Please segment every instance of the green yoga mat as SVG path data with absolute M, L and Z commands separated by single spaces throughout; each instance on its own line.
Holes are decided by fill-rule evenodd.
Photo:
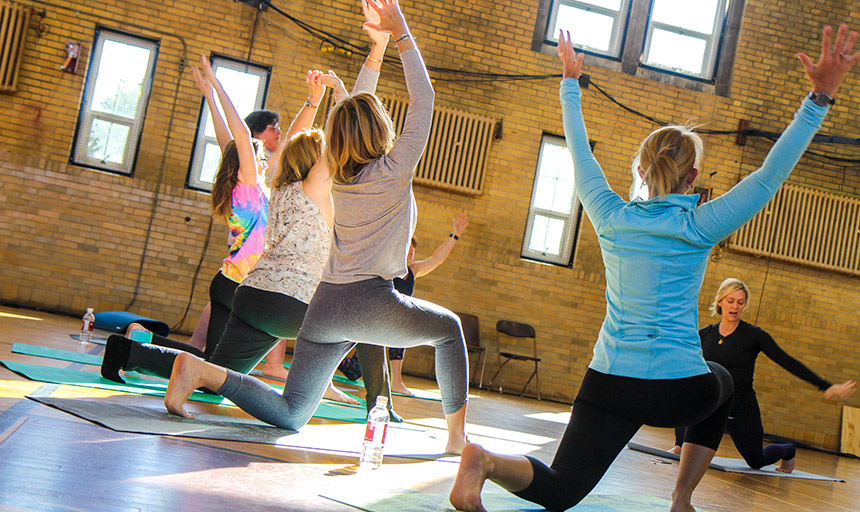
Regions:
M 125 376 L 126 384 L 122 384 L 103 378 L 97 373 L 66 368 L 56 368 L 10 361 L 0 361 L 5 366 L 10 370 L 31 380 L 59 384 L 66 384 L 157 396 L 163 396 L 167 388 L 167 382 L 163 380 L 138 378 Z M 337 405 L 325 401 L 320 403 L 313 417 L 359 423 L 366 423 L 366 410 L 355 406 Z M 221 396 L 195 391 L 188 400 L 227 405 L 231 403 Z M 78 356 L 83 354 L 69 353 Z
M 103 357 L 99 355 L 76 352 L 33 345 L 13 343 L 12 353 L 17 353 L 89 365 L 101 366 Z M 341 404 L 342 406 L 359 408 L 366 412 L 366 402 L 362 399 L 348 393 L 344 393 L 346 394 L 359 402 L 359 405 Z M 136 378 L 141 375 L 136 372 L 125 372 L 125 381 Z M 271 386 L 275 389 L 282 390 L 283 386 Z M 284 367 L 289 367 L 287 362 Z M 337 418 L 328 418 L 331 419 L 339 419 Z
M 412 512 L 449 512 L 453 510 L 446 494 L 421 492 L 413 489 L 399 489 L 386 492 L 375 489 L 363 492 L 359 489 L 351 489 L 329 491 L 319 496 L 368 512 L 397 512 L 405 510 Z M 664 512 L 670 508 L 671 504 L 669 500 L 647 495 L 608 495 L 594 494 L 587 496 L 570 511 L 575 512 Z M 545 511 L 543 507 L 521 499 L 511 494 L 497 491 L 485 491 L 482 495 L 482 503 L 486 509 L 496 512 L 530 512 Z
M 102 363 L 102 356 L 94 354 L 75 352 L 65 350 L 53 349 L 46 347 L 17 343 L 13 343 L 12 352 L 22 354 L 71 362 L 83 364 L 100 366 Z
M 413 394 L 412 398 L 441 402 L 441 398 L 437 393 L 420 390 L 413 390 Z M 363 380 L 351 380 L 339 374 L 335 373 L 332 380 L 337 383 L 345 384 L 360 388 L 364 388 L 365 386 Z M 391 391 L 393 396 L 408 397 L 410 396 L 398 393 Z M 290 367 L 290 363 L 284 363 L 284 368 L 289 369 Z

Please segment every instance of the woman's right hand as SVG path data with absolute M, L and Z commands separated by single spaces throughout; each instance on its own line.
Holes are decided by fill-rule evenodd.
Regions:
M 584 53 L 577 54 L 573 47 L 569 31 L 565 31 L 560 29 L 559 34 L 557 52 L 563 64 L 563 78 L 573 78 L 578 79 L 581 74 L 581 70 L 585 55 Z
M 823 92 L 834 98 L 836 92 L 852 65 L 860 59 L 860 50 L 852 55 L 851 52 L 858 33 L 853 31 L 849 34 L 847 24 L 841 24 L 838 30 L 835 43 L 831 48 L 831 27 L 827 26 L 823 29 L 821 53 L 817 64 L 813 62 L 805 53 L 798 53 L 797 57 L 801 60 L 807 75 L 813 85 L 813 92 Z
M 345 98 L 348 94 L 341 79 L 336 75 L 334 71 L 329 70 L 327 74 L 321 74 L 321 78 L 322 84 L 333 89 L 333 91 L 335 98 L 335 102 L 338 102 Z

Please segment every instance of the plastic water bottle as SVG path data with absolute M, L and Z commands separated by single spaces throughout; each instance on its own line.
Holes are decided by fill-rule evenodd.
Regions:
M 93 308 L 88 308 L 85 314 L 82 318 L 82 324 L 80 338 L 80 343 L 87 343 L 91 342 L 94 326 L 95 319 L 93 311 Z
M 377 396 L 375 405 L 368 414 L 367 424 L 365 434 L 359 465 L 360 469 L 376 469 L 380 467 L 383 459 L 383 448 L 388 425 L 390 418 L 387 407 L 388 399 L 386 396 Z

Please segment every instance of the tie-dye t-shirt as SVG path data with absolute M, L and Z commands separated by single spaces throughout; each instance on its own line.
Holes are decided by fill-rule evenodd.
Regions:
M 234 188 L 232 194 L 232 212 L 227 221 L 230 230 L 228 238 L 229 256 L 223 260 L 221 272 L 228 278 L 236 282 L 241 282 L 263 253 L 265 232 L 267 221 L 268 199 L 261 184 L 253 185 L 238 183 Z

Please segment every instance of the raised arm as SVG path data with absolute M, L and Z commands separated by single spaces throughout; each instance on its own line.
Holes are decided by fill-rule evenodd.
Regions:
M 413 262 L 410 266 L 416 278 L 423 276 L 431 272 L 445 261 L 453 249 L 457 241 L 468 225 L 468 217 L 464 214 L 460 213 L 453 221 L 452 233 L 445 240 L 434 252 L 431 256 L 423 260 Z
M 222 153 L 225 151 L 226 146 L 232 139 L 230 132 L 219 111 L 214 95 L 215 94 L 212 86 L 207 79 L 203 77 L 197 67 L 191 66 L 191 72 L 193 77 L 198 88 L 206 100 L 216 135 L 216 139 Z
M 820 126 L 830 106 L 827 98 L 833 98 L 852 65 L 860 59 L 860 52 L 850 54 L 858 33 L 848 31 L 847 25 L 842 24 L 838 31 L 835 44 L 831 44 L 831 27 L 824 27 L 822 38 L 822 47 L 818 63 L 814 64 L 809 57 L 802 53 L 797 54 L 812 85 L 812 93 L 824 93 L 827 97 L 808 98 L 804 100 L 793 121 L 770 150 L 761 168 L 748 176 L 727 193 L 695 210 L 696 221 L 707 243 L 716 243 L 732 233 L 746 223 L 770 201 L 780 186 L 788 177 Z
M 211 83 L 223 109 L 228 127 L 233 136 L 239 158 L 239 181 L 249 185 L 256 185 L 258 173 L 257 159 L 252 141 L 251 132 L 236 110 L 234 105 L 225 91 L 222 85 L 215 75 L 210 63 L 202 54 L 201 61 L 202 75 Z
M 364 26 L 393 35 L 400 52 L 407 86 L 410 96 L 410 102 L 402 131 L 388 155 L 396 171 L 405 173 L 400 177 L 410 179 L 427 143 L 431 124 L 435 95 L 422 58 L 415 44 L 403 15 L 396 0 L 367 0 L 368 5 L 379 14 L 380 19 L 379 23 L 365 22 Z
M 305 102 L 291 124 L 284 140 L 283 145 L 297 133 L 311 128 L 319 106 L 325 92 L 326 87 L 323 82 L 323 75 L 320 70 L 307 71 L 306 77 L 306 81 L 308 88 L 308 95 Z
M 359 73 L 353 88 L 353 93 L 364 92 L 375 93 L 383 59 L 390 39 L 390 33 L 378 30 L 374 27 L 379 25 L 381 20 L 378 12 L 368 4 L 366 0 L 362 0 L 362 6 L 366 21 L 363 25 L 363 29 L 366 31 L 372 42 L 371 49 Z
M 601 229 L 602 222 L 611 212 L 625 204 L 624 200 L 611 189 L 600 166 L 592 154 L 584 121 L 581 110 L 581 92 L 578 80 L 585 55 L 581 53 L 577 54 L 572 45 L 569 32 L 560 31 L 557 51 L 563 65 L 563 77 L 560 87 L 560 96 L 562 105 L 564 130 L 566 142 L 574 162 L 575 190 L 589 218 L 597 230 Z

